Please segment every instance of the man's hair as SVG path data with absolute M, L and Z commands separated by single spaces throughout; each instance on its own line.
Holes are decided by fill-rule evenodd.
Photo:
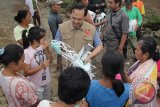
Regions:
M 60 100 L 67 104 L 74 104 L 78 101 L 82 100 L 86 95 L 89 89 L 90 83 L 91 81 L 89 76 L 82 68 L 76 67 L 69 67 L 67 68 L 61 73 L 59 78 L 58 81 L 58 95 Z
M 84 4 L 80 3 L 74 3 L 71 7 L 70 11 L 71 9 L 71 13 L 75 10 L 73 9 L 84 10 L 84 16 L 86 16 L 88 11 L 86 6 Z
M 116 2 L 114 3 L 119 3 L 119 6 L 121 6 L 122 0 L 113 0 Z

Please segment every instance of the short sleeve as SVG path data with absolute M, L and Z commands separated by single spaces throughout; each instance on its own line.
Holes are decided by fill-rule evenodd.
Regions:
M 24 63 L 29 64 L 31 63 L 31 59 L 27 50 L 25 50 L 24 53 L 25 56 Z
M 102 44 L 101 40 L 97 31 L 96 31 L 94 35 L 94 46 L 95 48 L 101 44 Z
M 20 40 L 21 38 L 21 34 L 18 30 L 18 29 L 15 28 L 14 31 L 14 37 L 16 41 Z
M 58 28 L 55 38 L 55 40 L 61 41 L 62 39 L 62 37 L 59 29 Z
M 37 102 L 38 98 L 35 93 L 33 89 L 25 82 L 21 81 L 18 81 L 15 88 L 15 94 L 16 98 L 20 103 L 21 105 L 25 105 L 29 106 L 33 105 Z
M 122 30 L 122 33 L 128 33 L 129 25 L 129 19 L 127 15 L 123 12 L 122 17 L 122 22 L 121 26 Z

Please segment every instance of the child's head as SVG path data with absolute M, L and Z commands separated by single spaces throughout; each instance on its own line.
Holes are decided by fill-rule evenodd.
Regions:
M 24 49 L 29 47 L 30 44 L 34 44 L 35 43 L 39 45 L 41 45 L 45 40 L 45 35 L 46 31 L 42 28 L 38 26 L 33 26 L 35 27 L 30 28 L 28 35 L 26 35 L 27 31 L 28 30 L 24 30 L 22 36 L 23 43 L 23 47 Z
M 118 51 L 107 51 L 103 56 L 101 60 L 103 74 L 107 77 L 111 78 L 115 78 L 115 75 L 119 73 L 122 73 L 124 69 L 124 58 L 121 54 L 121 53 L 116 52 Z
M 112 80 L 112 84 L 113 90 L 114 90 L 118 97 L 123 93 L 124 89 L 123 82 L 122 84 L 121 80 L 116 80 L 115 77 L 119 72 L 120 74 L 124 72 L 124 58 L 121 53 L 120 53 L 116 51 L 107 51 L 102 57 L 101 61 L 102 67 L 102 73 L 104 74 L 105 78 L 110 78 L 108 79 Z
M 24 61 L 24 57 L 23 48 L 17 45 L 11 44 L 9 46 L 8 44 L 5 48 L 1 48 L 0 51 L 0 63 L 4 64 L 6 67 L 11 67 L 13 71 L 14 70 L 16 72 L 20 71 L 22 68 L 23 63 Z
M 59 82 L 58 87 L 58 95 L 61 101 L 62 101 L 67 104 L 75 104 L 79 101 L 83 99 L 86 95 L 89 89 L 90 81 L 91 81 L 90 78 L 86 72 L 82 69 L 78 67 L 69 67 L 65 69 L 60 75 L 58 82 Z

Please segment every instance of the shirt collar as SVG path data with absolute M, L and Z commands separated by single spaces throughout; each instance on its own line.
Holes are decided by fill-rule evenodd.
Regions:
M 125 7 L 126 11 L 132 11 L 133 7 L 133 5 L 130 10 L 128 10 L 126 6 Z
M 119 16 L 121 13 L 121 9 L 120 9 L 115 13 L 112 12 L 112 16 L 113 15 Z
M 84 25 L 83 23 L 80 29 L 78 29 L 74 28 L 70 19 L 69 26 L 70 31 L 77 30 L 85 31 L 84 30 Z
M 51 10 L 49 11 L 53 14 L 57 14 L 57 12 Z

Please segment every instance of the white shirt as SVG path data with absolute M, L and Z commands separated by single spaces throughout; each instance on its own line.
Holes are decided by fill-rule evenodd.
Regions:
M 33 4 L 32 0 L 26 0 L 26 3 L 25 3 L 29 8 L 32 16 L 35 14 L 33 13 L 37 10 L 34 10 Z M 37 6 L 38 1 L 37 3 L 37 0 L 35 0 Z M 37 7 L 38 9 L 38 6 Z
M 27 29 L 25 30 L 29 31 L 30 28 L 34 26 L 33 24 L 29 24 L 28 27 L 29 28 L 23 28 L 22 26 L 18 25 L 14 28 L 14 37 L 16 41 L 23 39 L 22 38 L 22 34 L 23 30 Z M 27 34 L 25 35 L 28 35 L 28 31 Z

